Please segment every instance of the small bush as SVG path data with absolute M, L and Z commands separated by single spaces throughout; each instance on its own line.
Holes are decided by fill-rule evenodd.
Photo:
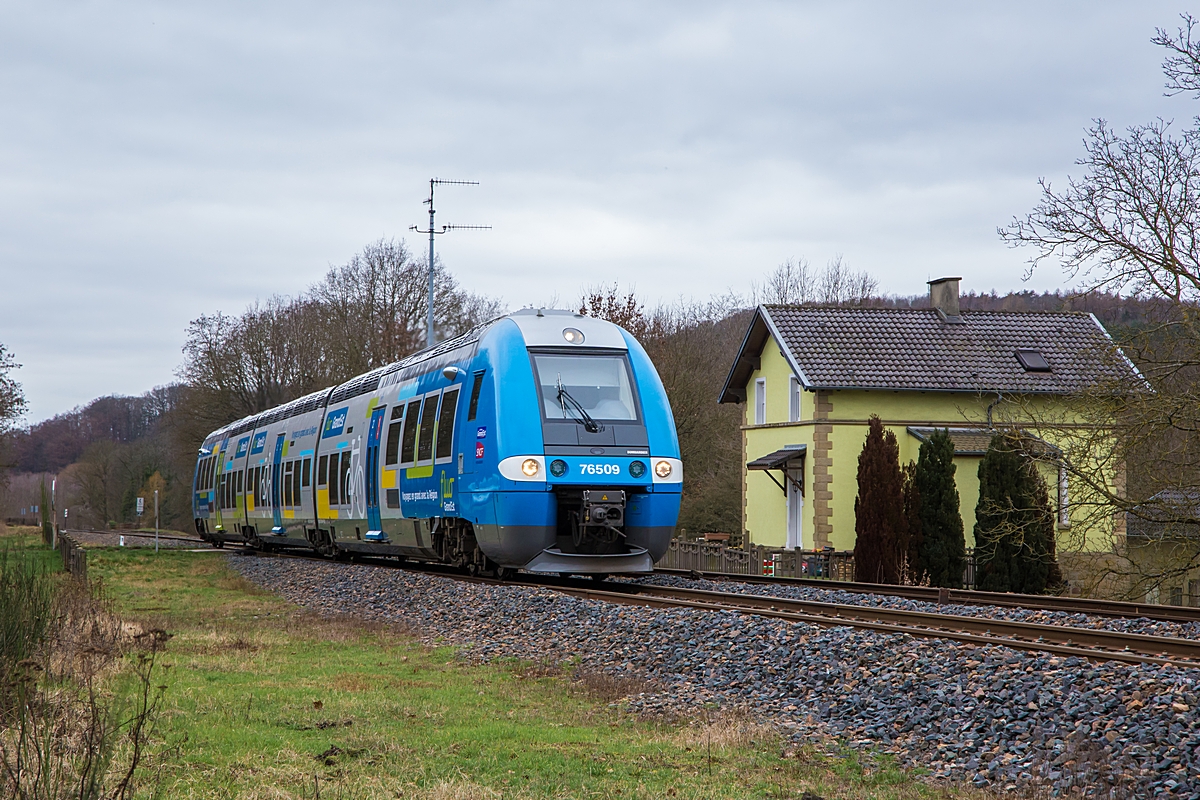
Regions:
M 165 686 L 154 686 L 157 655 L 168 637 L 161 631 L 133 631 L 115 616 L 98 583 L 87 585 L 51 572 L 21 551 L 0 550 L 0 605 L 13 613 L 0 615 L 0 701 L 0 797 L 29 800 L 123 800 L 133 795 L 135 775 L 155 721 Z

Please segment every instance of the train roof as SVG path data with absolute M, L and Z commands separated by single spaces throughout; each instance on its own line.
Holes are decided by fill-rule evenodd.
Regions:
M 571 346 L 572 342 L 564 338 L 564 331 L 571 329 L 583 334 L 583 339 L 573 343 L 608 349 L 628 349 L 620 328 L 613 323 L 567 310 L 536 308 L 525 308 L 477 325 L 462 333 L 389 364 L 378 367 L 339 384 L 316 391 L 289 402 L 237 420 L 209 434 L 206 440 L 232 437 L 295 416 L 377 390 L 381 384 L 386 385 L 388 377 L 420 363 L 436 359 L 478 342 L 489 329 L 509 318 L 518 326 L 527 347 L 558 347 Z

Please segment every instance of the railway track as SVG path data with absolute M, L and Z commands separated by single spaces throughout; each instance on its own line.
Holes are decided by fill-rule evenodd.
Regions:
M 1029 595 L 919 586 L 872 584 L 821 579 L 763 576 L 664 568 L 656 568 L 655 573 L 725 582 L 801 586 L 866 594 L 877 594 L 940 604 L 995 606 L 1066 612 L 1127 619 L 1148 619 L 1181 623 L 1200 622 L 1200 608 L 1043 595 Z
M 526 573 L 503 579 L 467 575 L 444 566 L 366 558 L 361 563 L 423 572 L 472 583 L 544 588 L 581 598 L 632 605 L 741 613 L 832 627 L 841 626 L 982 645 L 992 645 L 1094 660 L 1200 669 L 1200 641 L 1093 629 L 853 605 L 824 603 L 754 595 L 623 582 L 604 582 Z M 287 552 L 263 553 L 247 549 L 253 555 L 329 561 L 319 556 Z
M 541 579 L 509 581 L 542 586 L 589 599 L 662 607 L 684 607 L 751 614 L 825 626 L 843 626 L 984 645 L 993 645 L 1093 659 L 1200 669 L 1200 641 L 1094 629 L 852 605 L 825 603 L 703 590 L 633 584 L 603 584 L 603 589 L 581 586 L 562 586 Z
M 664 608 L 688 608 L 711 611 L 726 611 L 826 626 L 841 626 L 982 645 L 996 645 L 1069 657 L 1200 669 L 1200 641 L 1106 630 L 847 604 L 830 603 L 757 595 L 626 582 L 602 582 L 523 573 L 504 580 L 466 575 L 442 566 L 380 559 L 362 558 L 363 563 L 425 572 L 468 582 L 545 588 L 585 599 Z M 247 549 L 246 553 L 261 556 L 329 561 L 322 557 L 301 552 L 263 552 Z M 984 597 L 994 597 L 993 593 L 969 592 L 980 606 Z M 1010 601 L 991 605 L 1024 606 L 1013 597 L 998 595 Z M 848 585 L 865 594 L 862 584 L 838 584 L 839 588 Z M 927 587 L 879 587 L 886 589 L 921 589 Z M 789 582 L 804 579 L 782 579 L 763 583 Z M 820 586 L 829 587 L 830 581 L 811 581 Z M 1128 616 L 1119 612 L 1105 616 Z M 192 541 L 184 536 L 171 538 Z

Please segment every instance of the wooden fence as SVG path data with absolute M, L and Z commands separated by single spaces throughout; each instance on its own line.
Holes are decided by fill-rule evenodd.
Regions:
M 64 570 L 70 572 L 73 577 L 83 581 L 87 581 L 87 552 L 71 536 L 64 534 L 59 534 L 59 548 L 61 553 Z
M 666 568 L 697 570 L 703 572 L 719 572 L 747 575 L 766 575 L 851 581 L 855 580 L 854 557 L 853 551 L 784 549 L 753 545 L 748 549 L 729 548 L 723 543 L 672 541 L 667 552 L 657 565 Z M 975 563 L 973 550 L 968 549 L 966 566 L 964 572 L 964 588 L 975 588 Z
M 772 574 L 778 576 L 824 578 L 845 581 L 854 580 L 854 560 L 852 551 L 820 550 L 816 551 L 788 550 L 755 545 L 747 549 L 730 548 L 720 543 L 692 542 L 673 540 L 667 552 L 657 566 L 668 568 L 750 575 Z

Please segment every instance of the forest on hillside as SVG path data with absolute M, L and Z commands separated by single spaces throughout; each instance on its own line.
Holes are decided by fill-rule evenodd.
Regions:
M 190 490 L 196 450 L 207 431 L 407 356 L 424 346 L 425 262 L 411 255 L 402 241 L 375 242 L 295 297 L 271 297 L 233 315 L 216 311 L 190 322 L 177 383 L 134 397 L 109 396 L 9 434 L 3 453 L 11 472 L 0 497 L 2 516 L 13 517 L 39 503 L 42 483 L 58 477 L 58 508 L 71 507 L 73 522 L 99 527 L 136 521 L 136 499 L 159 490 L 163 525 L 183 530 L 191 528 Z M 649 306 L 633 291 L 615 285 L 591 287 L 570 305 L 587 314 L 606 318 L 632 331 L 647 348 L 665 384 L 676 419 L 686 469 L 681 529 L 740 533 L 741 408 L 715 402 L 755 304 L 766 302 L 924 307 L 928 296 L 880 297 L 877 280 L 837 259 L 816 270 L 803 261 L 785 261 L 746 293 Z M 964 309 L 1031 311 L 1074 310 L 1094 313 L 1119 339 L 1128 340 L 1164 312 L 1159 303 L 1100 292 L 1084 296 L 1022 292 L 1002 295 L 967 293 L 961 298 Z M 442 339 L 504 312 L 499 302 L 468 292 L 438 264 L 435 304 Z

